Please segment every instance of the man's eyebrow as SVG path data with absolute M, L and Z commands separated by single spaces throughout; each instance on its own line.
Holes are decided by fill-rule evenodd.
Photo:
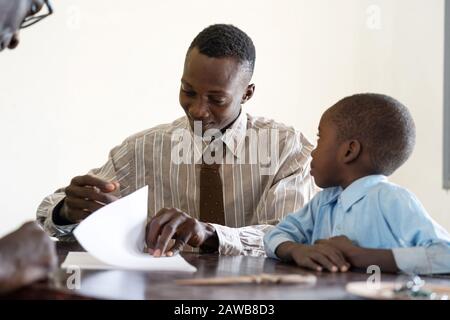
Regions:
M 191 87 L 193 86 L 189 84 L 186 80 L 182 79 L 181 78 L 181 83 L 190 87 Z
M 220 90 L 212 90 L 207 92 L 209 93 L 207 94 L 218 95 L 223 95 L 228 96 L 229 94 L 228 92 Z M 191 84 L 190 83 L 183 79 L 181 79 L 181 82 L 182 84 L 187 86 L 188 87 L 193 88 Z
M 214 91 L 208 91 L 208 93 L 212 94 L 227 95 L 228 95 L 228 93 L 224 91 L 216 90 L 212 90 Z

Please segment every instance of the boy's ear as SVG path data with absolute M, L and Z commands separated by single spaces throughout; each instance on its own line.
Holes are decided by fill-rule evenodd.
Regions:
M 343 161 L 346 165 L 347 164 L 356 160 L 360 156 L 362 149 L 361 143 L 357 140 L 350 140 L 345 142 L 345 148 L 343 156 Z

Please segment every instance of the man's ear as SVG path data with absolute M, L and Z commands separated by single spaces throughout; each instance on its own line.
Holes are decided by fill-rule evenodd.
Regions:
M 343 156 L 343 161 L 346 165 L 347 164 L 356 160 L 361 154 L 362 148 L 361 143 L 357 140 L 350 140 L 345 142 L 345 152 Z
M 255 85 L 253 84 L 249 84 L 242 98 L 241 103 L 242 104 L 246 103 L 247 101 L 251 99 L 255 91 Z

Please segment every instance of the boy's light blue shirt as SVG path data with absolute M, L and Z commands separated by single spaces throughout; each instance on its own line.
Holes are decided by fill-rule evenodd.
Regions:
M 336 236 L 345 235 L 360 247 L 373 248 L 392 249 L 398 268 L 404 272 L 421 274 L 440 273 L 450 273 L 450 234 L 439 225 L 429 216 L 420 202 L 411 192 L 399 186 L 389 182 L 385 176 L 379 175 L 371 175 L 357 180 L 344 190 L 340 187 L 327 188 L 319 193 L 302 209 L 289 215 L 272 230 L 266 234 L 264 240 L 266 252 L 269 257 L 276 258 L 275 251 L 280 244 L 287 241 L 292 241 L 305 244 L 312 244 L 319 239 L 325 239 Z

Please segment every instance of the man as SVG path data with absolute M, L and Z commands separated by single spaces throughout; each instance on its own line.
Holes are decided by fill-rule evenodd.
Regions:
M 44 4 L 44 0 L 0 0 L 0 51 L 6 48 L 12 49 L 16 48 L 19 43 L 19 30 L 22 23 L 26 18 L 39 12 Z
M 15 290 L 39 280 L 45 279 L 56 267 L 57 261 L 54 243 L 42 230 L 35 222 L 28 222 L 14 232 L 0 239 L 0 294 Z M 39 0 L 0 0 L 0 51 L 7 47 L 11 49 L 15 48 L 19 44 L 18 31 L 22 22 L 27 17 L 33 15 L 39 11 L 43 5 L 43 1 Z
M 144 186 L 149 185 L 149 219 L 146 232 L 146 241 L 149 252 L 155 256 L 173 255 L 188 245 L 208 251 L 232 255 L 264 255 L 263 234 L 288 213 L 302 207 L 315 193 L 314 183 L 309 173 L 310 153 L 313 147 L 302 134 L 287 126 L 263 118 L 253 117 L 242 112 L 242 105 L 251 99 L 255 90 L 255 85 L 250 83 L 255 64 L 255 50 L 252 40 L 242 31 L 234 26 L 221 24 L 211 26 L 202 31 L 193 41 L 187 52 L 181 83 L 179 99 L 186 116 L 167 124 L 155 127 L 127 138 L 122 144 L 111 150 L 107 163 L 100 168 L 90 171 L 88 175 L 73 178 L 69 186 L 58 190 L 44 199 L 37 211 L 37 218 L 48 233 L 61 239 L 70 239 L 72 231 L 80 221 L 101 207 Z M 185 150 L 186 140 L 188 145 L 194 147 L 180 157 L 180 149 Z M 267 156 L 261 155 L 265 145 L 270 145 Z M 207 161 L 209 157 L 219 161 Z M 252 158 L 259 161 L 247 161 Z

